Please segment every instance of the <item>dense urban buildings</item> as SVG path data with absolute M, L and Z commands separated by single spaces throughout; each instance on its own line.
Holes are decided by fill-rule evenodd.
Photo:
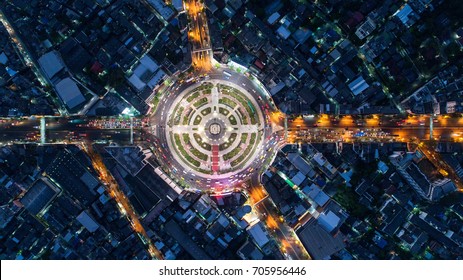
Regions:
M 131 259 L 202 260 L 417 259 L 463 259 L 463 6 L 458 0 L 329 0 L 313 1 L 291 0 L 9 0 L 0 5 L 0 220 L 0 259 Z

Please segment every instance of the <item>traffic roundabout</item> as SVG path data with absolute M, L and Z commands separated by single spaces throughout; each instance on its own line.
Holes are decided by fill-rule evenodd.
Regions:
M 190 76 L 184 80 L 178 79 L 159 93 L 159 102 L 150 116 L 150 126 L 146 129 L 147 137 L 153 144 L 152 149 L 157 156 L 157 161 L 162 169 L 178 184 L 183 187 L 203 190 L 212 193 L 223 193 L 252 184 L 258 183 L 261 170 L 272 161 L 276 151 L 275 147 L 282 138 L 283 128 L 270 117 L 276 109 L 269 94 L 258 80 L 249 75 L 239 73 L 224 67 L 198 76 Z
M 256 156 L 256 152 L 264 140 L 263 129 L 265 122 L 262 112 L 256 100 L 243 88 L 230 82 L 216 79 L 211 79 L 193 85 L 180 92 L 175 99 L 168 113 L 165 136 L 169 148 L 175 160 L 198 176 L 213 179 L 226 178 L 245 169 Z

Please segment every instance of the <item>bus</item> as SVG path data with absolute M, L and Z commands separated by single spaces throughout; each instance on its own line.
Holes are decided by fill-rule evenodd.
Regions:
M 256 114 L 255 113 L 254 107 L 250 101 L 248 101 L 248 105 L 251 109 L 252 114 Z

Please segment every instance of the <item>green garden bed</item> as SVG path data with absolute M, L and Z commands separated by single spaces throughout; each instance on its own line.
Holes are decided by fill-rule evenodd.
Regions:
M 232 109 L 234 109 L 238 104 L 232 100 L 226 97 L 223 97 L 219 99 L 219 104 L 223 104 L 231 108 Z
M 237 135 L 237 133 L 231 133 L 229 138 L 228 143 L 223 143 L 219 145 L 219 151 L 222 151 L 226 149 L 232 145 L 236 139 Z
M 198 115 L 195 117 L 194 123 L 193 121 L 193 125 L 199 125 L 202 119 L 202 117 Z
M 237 121 L 235 117 L 232 115 L 228 117 L 229 120 L 231 125 L 237 125 Z
M 193 134 L 193 135 L 195 139 L 196 142 L 203 148 L 208 151 L 211 151 L 212 150 L 212 146 L 208 143 L 202 141 L 202 139 L 200 135 L 196 133 Z
M 187 145 L 191 144 L 189 134 L 183 134 L 182 137 L 183 135 L 183 140 L 186 145 Z
M 241 143 L 246 143 L 246 141 L 248 137 L 248 133 L 244 133 L 242 134 L 241 135 Z
M 251 136 L 249 144 L 242 154 L 237 158 L 230 163 L 231 167 L 235 167 L 240 164 L 244 162 L 245 159 L 252 156 L 252 151 L 255 147 L 254 145 L 256 141 L 256 137 L 257 137 L 256 133 L 252 133 Z
M 178 134 L 174 134 L 174 139 L 176 147 L 184 158 L 186 159 L 188 163 L 192 164 L 193 166 L 198 167 L 201 165 L 200 162 L 191 157 L 184 148 L 181 142 L 180 137 Z
M 189 134 L 184 133 L 182 136 L 183 136 L 183 138 L 185 145 L 190 145 L 189 150 L 194 156 L 203 161 L 206 161 L 208 158 L 208 156 L 200 151 L 193 147 L 190 141 L 190 139 Z
M 211 107 L 210 107 L 203 109 L 201 112 L 202 115 L 204 116 L 209 115 L 212 111 Z
M 203 106 L 208 103 L 208 99 L 205 97 L 202 98 L 196 101 L 193 105 L 195 108 L 201 108 L 199 107 Z
M 199 159 L 203 161 L 207 161 L 208 159 L 208 155 L 205 154 L 193 147 L 190 147 L 190 152 Z
M 177 114 L 177 112 L 183 112 L 184 108 L 183 107 L 179 107 L 177 110 L 177 107 L 174 111 L 174 114 L 172 115 L 173 125 L 179 125 L 181 120 L 180 121 L 181 115 L 182 114 Z
M 238 108 L 239 116 L 241 119 L 242 124 L 246 125 L 248 124 L 247 117 L 242 111 L 242 108 Z
M 227 115 L 231 112 L 230 111 L 224 108 L 220 107 L 219 108 L 219 113 L 225 116 L 229 116 Z
M 241 107 L 245 108 L 251 120 L 251 124 L 255 124 L 257 123 L 256 114 L 256 110 L 254 106 L 248 98 L 243 95 L 239 90 L 227 86 L 223 86 L 225 87 L 223 93 L 226 95 L 232 96 L 234 98 L 240 103 Z
M 193 92 L 195 93 L 189 95 L 186 100 L 187 100 L 188 103 L 192 102 L 195 98 L 199 97 L 201 92 L 197 91 Z
M 194 110 L 190 109 L 189 110 L 184 116 L 182 124 L 184 125 L 188 125 L 189 123 L 190 116 L 193 111 Z
M 224 154 L 223 156 L 223 160 L 228 160 L 234 157 L 242 150 L 239 144 L 238 146 L 228 153 Z

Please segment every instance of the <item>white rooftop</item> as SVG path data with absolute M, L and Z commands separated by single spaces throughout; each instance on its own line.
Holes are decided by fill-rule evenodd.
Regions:
M 3 51 L 0 55 L 0 64 L 6 65 L 6 64 L 8 61 L 8 59 L 5 53 Z
M 348 85 L 353 94 L 356 96 L 365 90 L 370 86 L 368 84 L 361 75 L 358 78 L 353 81 Z
M 148 83 L 148 85 L 152 90 L 166 75 L 166 73 L 162 70 L 158 70 L 155 75 L 152 77 Z
M 57 83 L 55 87 L 55 88 L 58 94 L 64 103 L 71 109 L 79 105 L 85 101 L 85 99 L 78 87 L 76 83 L 70 78 L 66 78 Z
M 269 239 L 266 233 L 263 228 L 262 222 L 258 222 L 251 226 L 247 229 L 248 233 L 252 236 L 255 241 L 256 244 L 261 248 L 266 245 L 269 241 Z
M 276 32 L 277 32 L 278 35 L 283 39 L 287 39 L 291 34 L 291 33 L 286 27 L 282 25 L 282 26 L 279 27 Z
M 299 171 L 291 180 L 294 184 L 300 186 L 302 183 L 306 178 L 306 176 L 304 176 L 304 174 Z
M 99 227 L 99 225 L 84 211 L 83 210 L 76 218 L 79 223 L 80 223 L 91 233 L 95 232 Z
M 323 166 L 326 162 L 326 158 L 323 157 L 323 154 L 319 153 L 316 153 L 313 158 L 317 163 L 318 164 L 321 166 Z
M 329 196 L 324 193 L 319 187 L 314 184 L 310 185 L 312 186 L 307 186 L 302 189 L 303 192 L 308 196 L 316 203 L 320 206 L 321 206 L 325 205 L 328 201 L 329 200 Z
M 275 23 L 280 17 L 280 14 L 277 12 L 273 13 L 268 19 L 267 22 L 271 25 Z
M 318 221 L 319 223 L 322 227 L 324 229 L 328 232 L 330 232 L 334 230 L 336 228 L 340 221 L 340 218 L 335 214 L 331 211 L 328 211 L 328 213 L 323 213 L 318 217 Z
M 38 59 L 38 61 L 41 67 L 49 79 L 52 79 L 54 75 L 55 75 L 64 68 L 64 64 L 60 58 L 58 53 L 56 51 L 52 51 L 45 54 Z
M 141 90 L 147 85 L 142 81 L 141 81 L 139 77 L 135 74 L 133 74 L 128 80 L 137 90 Z
M 183 9 L 183 1 L 181 0 L 172 0 L 172 4 L 178 12 L 179 12 L 183 11 L 184 7 Z
M 159 67 L 157 63 L 147 55 L 144 55 L 140 60 L 140 64 L 146 67 L 146 69 L 150 70 L 151 72 L 155 72 Z

